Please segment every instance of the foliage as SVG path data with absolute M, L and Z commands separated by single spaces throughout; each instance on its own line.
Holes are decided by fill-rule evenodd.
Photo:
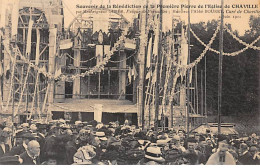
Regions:
M 259 109 L 258 102 L 259 104 L 259 51 L 249 49 L 235 57 L 225 56 L 223 57 L 222 100 L 222 115 L 230 115 L 253 114 L 258 113 Z M 217 114 L 218 104 L 218 67 L 219 63 L 218 54 L 210 51 L 206 54 L 207 60 L 207 64 L 206 68 L 207 74 L 207 106 L 209 114 Z M 201 40 L 207 44 L 215 31 L 217 25 L 217 21 L 213 20 L 206 23 L 204 22 L 190 25 L 191 27 Z M 260 28 L 260 17 L 251 16 L 249 21 L 250 29 L 246 31 L 244 35 L 239 38 L 249 44 L 259 36 Z M 228 53 L 238 51 L 245 47 L 245 46 L 236 41 L 236 40 L 224 30 L 224 52 Z M 191 62 L 197 58 L 204 48 L 192 35 L 191 37 L 191 45 L 193 45 L 191 49 Z M 201 99 L 201 90 L 200 86 L 201 78 L 201 71 L 205 71 L 205 58 L 198 64 L 198 69 L 199 103 Z M 219 35 L 217 37 L 211 47 L 218 50 L 219 44 Z M 231 24 L 226 26 L 231 30 Z M 259 46 L 259 41 L 256 45 Z M 238 36 L 237 32 L 234 33 Z M 195 74 L 193 70 L 193 76 Z

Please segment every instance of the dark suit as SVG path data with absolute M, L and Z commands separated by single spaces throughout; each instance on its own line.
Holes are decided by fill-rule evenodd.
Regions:
M 5 154 L 8 156 L 20 155 L 21 154 L 26 151 L 25 150 L 25 149 L 23 145 L 21 145 L 13 147 L 8 153 Z
M 22 165 L 39 165 L 40 164 L 39 157 L 36 158 L 36 164 L 34 163 L 32 158 L 29 156 L 27 152 L 25 152 L 21 154 L 20 157 L 20 158 L 23 160 Z
M 243 165 L 252 165 L 253 163 L 253 156 L 248 152 L 247 151 L 244 155 L 240 156 L 239 155 L 238 161 Z
M 8 153 L 10 149 L 9 145 L 5 144 L 5 153 L 3 150 L 1 145 L 0 148 L 0 157 L 1 157 L 7 153 Z

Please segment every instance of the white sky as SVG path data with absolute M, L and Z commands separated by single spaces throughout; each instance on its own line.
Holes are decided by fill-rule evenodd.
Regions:
M 117 4 L 127 4 L 131 5 L 133 4 L 142 6 L 146 4 L 146 0 L 63 0 L 64 5 L 64 9 L 65 27 L 67 27 L 71 22 L 77 14 L 76 13 L 77 10 L 76 7 L 77 4 L 84 5 L 99 5 L 104 4 L 102 5 L 112 4 L 110 5 Z M 247 14 L 244 12 L 245 8 L 239 8 L 243 12 L 239 14 L 235 13 L 236 14 L 224 14 L 230 18 L 224 18 L 224 22 L 229 23 L 232 25 L 233 30 L 237 30 L 241 36 L 244 32 L 244 31 L 249 29 L 248 21 L 251 14 Z M 220 13 L 205 13 L 205 7 L 200 10 L 203 10 L 203 13 L 197 13 L 191 12 L 191 23 L 197 23 L 201 21 L 207 22 L 208 20 L 217 19 L 220 17 Z M 183 20 L 187 23 L 188 18 L 187 13 L 183 14 L 179 14 L 173 13 L 173 10 L 182 10 L 175 8 L 163 8 L 168 13 L 163 15 L 163 28 L 165 29 L 166 27 L 170 29 L 172 24 L 171 21 L 172 15 L 177 16 L 181 16 L 182 20 Z M 250 11 L 256 11 L 256 9 L 260 13 L 260 0 L 224 0 L 225 5 L 239 4 L 240 5 L 245 4 L 254 5 L 258 5 L 258 9 L 254 8 L 255 9 L 247 9 Z M 194 9 L 199 10 L 198 5 L 203 5 L 208 4 L 215 5 L 213 4 L 220 5 L 222 0 L 190 0 L 191 5 L 195 5 L 198 6 Z M 166 5 L 172 4 L 175 5 L 187 5 L 189 0 L 163 0 L 163 4 Z M 6 4 L 18 0 L 0 0 L 0 9 L 2 9 L 0 13 L 4 11 L 3 9 L 6 9 Z M 123 15 L 131 22 L 134 14 L 126 13 L 126 9 L 124 9 Z M 101 15 L 101 19 L 99 19 L 99 24 L 101 24 L 101 28 L 106 17 L 109 17 L 106 15 Z M 149 4 L 159 4 L 159 0 L 149 0 Z M 230 10 L 237 12 L 239 9 L 230 8 Z M 238 16 L 239 18 L 234 19 L 233 16 Z M 213 10 L 220 10 L 220 8 L 216 8 Z M 187 7 L 183 9 L 187 11 Z M 259 16 L 260 14 L 254 14 Z M 209 8 L 206 9 L 209 10 Z M 1 26 L 2 21 L 0 25 Z
M 77 4 L 84 5 L 99 5 L 104 4 L 102 5 L 112 4 L 110 5 L 117 4 L 129 4 L 142 5 L 142 6 L 146 4 L 146 0 L 90 0 L 64 0 L 64 7 L 65 27 L 70 23 L 76 14 L 76 7 Z M 228 9 L 237 12 L 238 10 L 242 10 L 242 14 L 226 14 L 225 15 L 231 18 L 225 18 L 223 22 L 231 23 L 233 29 L 238 30 L 241 35 L 243 34 L 245 30 L 249 29 L 248 21 L 250 14 L 247 14 L 244 12 L 245 8 L 230 8 Z M 207 22 L 208 20 L 217 19 L 220 17 L 220 13 L 205 13 L 205 7 L 200 10 L 203 10 L 203 13 L 191 13 L 191 23 L 197 23 L 201 21 Z M 163 10 L 167 10 L 167 14 L 163 14 L 163 27 L 171 28 L 171 19 L 172 15 L 178 16 L 177 15 L 181 16 L 181 18 L 187 22 L 187 14 L 177 14 L 172 12 L 178 8 L 168 8 Z M 258 5 L 258 9 L 254 8 L 255 9 L 248 9 L 251 11 L 259 10 L 260 4 L 260 0 L 224 0 L 225 5 L 239 4 L 243 4 Z M 222 0 L 191 0 L 190 4 L 198 6 L 194 9 L 199 10 L 198 5 L 203 5 L 208 4 L 215 5 L 213 4 L 220 5 Z M 189 0 L 163 0 L 164 5 L 170 4 L 179 5 L 187 5 Z M 131 21 L 134 15 L 125 12 L 122 14 Z M 159 4 L 159 0 L 149 0 L 149 4 Z M 220 8 L 216 8 L 213 10 L 220 10 Z M 240 18 L 233 18 L 233 16 L 237 16 Z M 185 7 L 184 10 L 188 10 Z M 207 8 L 208 11 L 211 8 Z M 180 7 L 178 10 L 181 10 Z M 128 9 L 124 9 L 125 11 Z M 72 16 L 71 11 L 73 14 Z M 253 14 L 256 15 L 258 14 Z

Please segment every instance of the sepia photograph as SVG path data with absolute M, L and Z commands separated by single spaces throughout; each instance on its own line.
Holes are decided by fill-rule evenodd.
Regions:
M 117 0 L 0 0 L 0 165 L 260 165 L 260 58 L 260 0 L 131 0 L 125 1 Z

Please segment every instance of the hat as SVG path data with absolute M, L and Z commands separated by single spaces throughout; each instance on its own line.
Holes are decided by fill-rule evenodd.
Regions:
M 160 139 L 156 141 L 157 145 L 165 145 L 173 139 L 169 138 L 166 138 L 168 139 Z
M 158 147 L 154 146 L 152 147 L 148 147 L 145 154 L 145 158 L 155 161 L 160 162 L 164 162 L 165 160 L 162 156 L 161 149 Z
M 30 127 L 30 128 L 32 131 L 36 131 L 37 130 L 37 126 L 34 124 L 33 123 Z
M 25 123 L 21 124 L 21 127 L 29 127 L 29 124 L 28 123 Z
M 22 133 L 21 134 L 21 138 L 29 139 L 33 139 L 38 138 L 37 134 L 33 134 L 29 132 L 24 132 Z
M 11 133 L 12 131 L 12 129 L 8 127 L 5 127 L 3 130 L 3 132 Z
M 106 141 L 108 139 L 105 137 L 105 133 L 103 132 L 96 132 L 95 135 L 101 140 Z
M 18 165 L 22 163 L 22 159 L 18 156 L 4 156 L 0 158 L 0 165 Z
M 82 121 L 75 121 L 75 125 L 78 125 L 82 124 Z
M 102 123 L 98 123 L 100 124 L 97 124 L 96 128 L 99 129 L 101 129 L 104 125 Z
M 176 135 L 175 136 L 174 134 L 173 139 L 177 140 L 180 140 L 180 136 Z
M 69 125 L 63 124 L 62 125 L 61 123 L 60 128 L 65 129 L 69 129 L 70 128 Z

